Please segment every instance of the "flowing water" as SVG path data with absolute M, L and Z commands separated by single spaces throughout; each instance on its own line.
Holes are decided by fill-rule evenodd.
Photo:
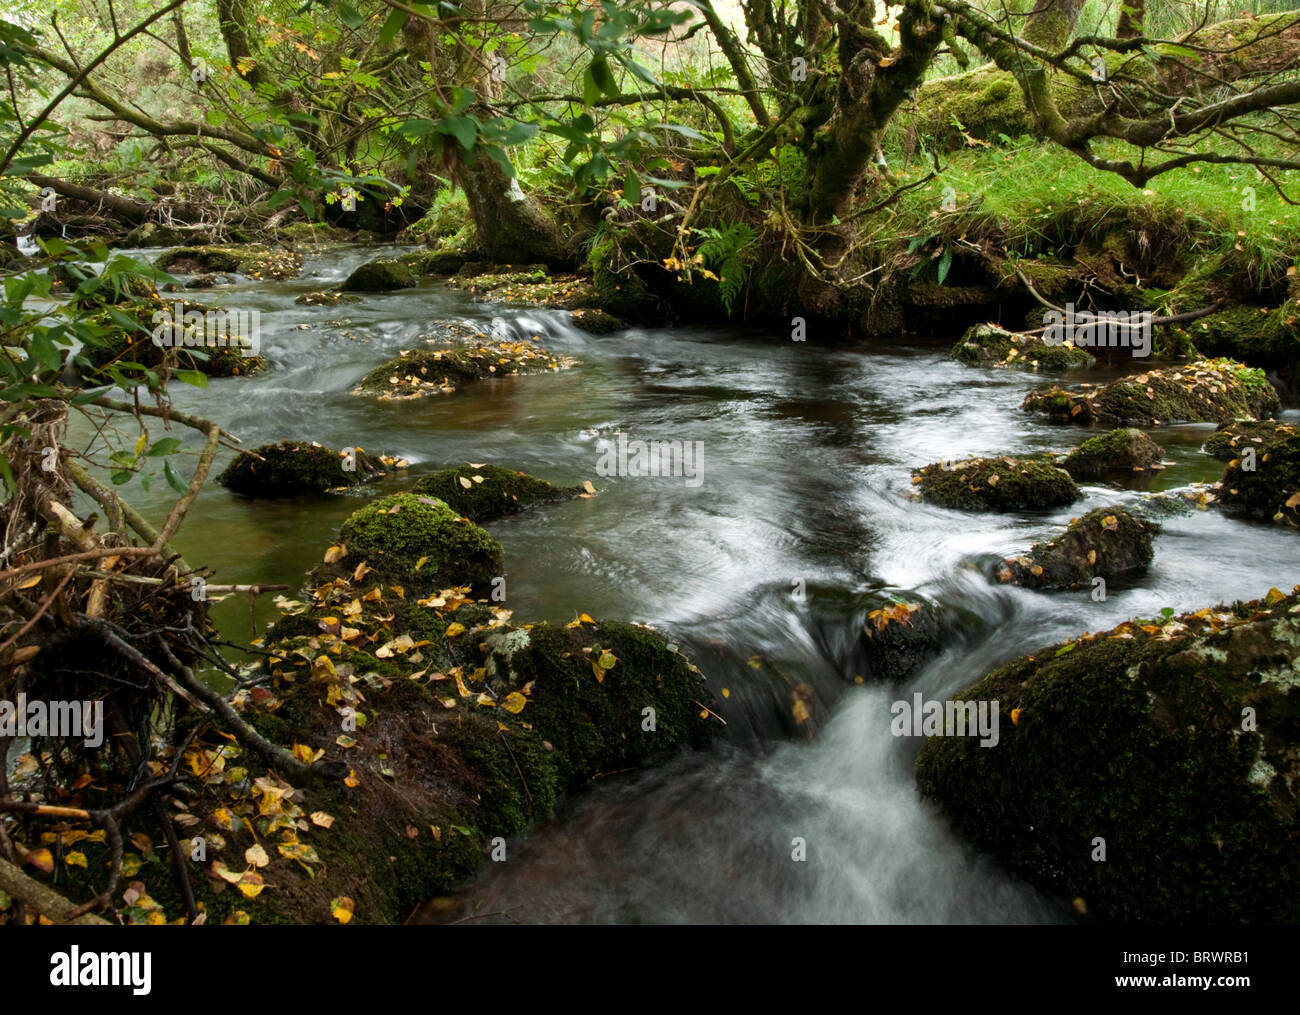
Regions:
M 307 277 L 286 282 L 248 281 L 197 295 L 229 309 L 261 311 L 261 346 L 273 369 L 253 377 L 216 380 L 206 390 L 174 385 L 176 405 L 215 420 L 250 447 L 287 438 L 403 456 L 411 475 L 370 485 L 362 495 L 396 492 L 426 471 L 472 461 L 518 468 L 560 484 L 594 481 L 600 496 L 553 505 L 486 526 L 505 548 L 508 603 L 518 620 L 567 621 L 579 613 L 646 622 L 668 632 L 700 664 L 729 724 L 716 750 L 675 759 L 652 771 L 603 777 L 523 842 L 432 919 L 505 921 L 1038 922 L 1065 919 L 1064 901 L 1043 897 L 961 843 L 916 791 L 912 767 L 920 742 L 890 735 L 890 703 L 915 693 L 945 699 L 1018 654 L 1134 617 L 1258 597 L 1272 586 L 1289 588 L 1300 572 L 1300 538 L 1200 510 L 1166 519 L 1150 575 L 1097 603 L 1085 592 L 1047 594 L 989 584 L 989 556 L 1019 553 L 1089 508 L 1135 501 L 1141 492 L 1088 485 L 1085 502 L 1045 515 L 959 513 L 907 501 L 911 468 L 944 458 L 1068 449 L 1088 432 L 1041 423 L 1018 411 L 1024 394 L 1047 382 L 1029 373 L 968 369 L 945 358 L 953 337 L 851 348 L 759 328 L 630 329 L 598 338 L 572 328 L 566 313 L 479 302 L 437 281 L 335 308 L 295 306 L 295 295 L 335 284 L 358 264 L 393 248 L 337 248 L 308 259 Z M 209 483 L 175 542 L 189 561 L 216 569 L 215 583 L 299 583 L 359 501 L 354 496 L 252 502 Z M 575 370 L 470 384 L 450 397 L 383 403 L 348 393 L 365 372 L 449 319 L 493 326 L 581 360 Z M 898 593 L 952 619 L 941 656 L 899 684 L 874 681 L 861 643 L 864 614 L 884 593 Z M 621 431 L 631 439 L 700 441 L 704 479 L 598 476 L 600 450 Z M 1155 434 L 1171 464 L 1149 487 L 1164 490 L 1218 477 L 1222 466 L 1197 450 L 1213 426 L 1162 427 Z M 263 630 L 271 604 L 234 596 L 212 611 L 228 639 L 244 642 Z M 145 514 L 158 519 L 173 496 L 160 478 L 148 494 L 129 488 Z M 814 704 L 814 719 L 801 727 L 790 717 L 793 688 Z M 806 861 L 791 859 L 801 838 Z

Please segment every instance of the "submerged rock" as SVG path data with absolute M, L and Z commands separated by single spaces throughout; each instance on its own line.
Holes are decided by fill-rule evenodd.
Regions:
M 1208 438 L 1202 448 L 1205 453 L 1225 462 L 1239 457 L 1246 448 L 1254 447 L 1257 454 L 1268 445 L 1297 432 L 1294 425 L 1280 422 L 1274 419 L 1260 420 L 1235 420 L 1229 423 L 1221 424 L 1216 432 Z
M 997 573 L 999 581 L 1032 588 L 1065 589 L 1087 586 L 1098 576 L 1109 583 L 1145 574 L 1153 557 L 1153 539 L 1160 527 L 1152 522 L 1135 517 L 1122 508 L 1097 508 L 1070 522 L 1065 532 L 1046 543 L 1035 544 L 1026 555 L 1007 559 Z
M 1070 475 L 1049 460 L 1033 457 L 1017 458 L 1001 456 L 994 458 L 977 458 L 951 463 L 945 462 L 930 464 L 913 472 L 913 491 L 924 501 L 951 508 L 974 511 L 1009 511 L 1050 509 L 1067 505 L 1080 498 L 1081 494 Z
M 218 482 L 234 492 L 250 496 L 270 498 L 322 493 L 355 485 L 385 474 L 389 466 L 398 467 L 402 464 L 381 458 L 373 458 L 354 448 L 340 452 L 313 442 L 286 441 L 239 453 L 218 478 Z
M 1295 669 L 1300 639 L 1300 596 L 1272 592 L 1263 600 L 1147 622 L 1136 621 L 1016 660 L 953 697 L 961 701 L 997 701 L 1001 735 L 996 745 L 984 749 L 974 737 L 938 736 L 925 743 L 916 764 L 922 794 L 937 802 L 958 830 L 1023 876 L 1046 889 L 1085 900 L 1090 911 L 1116 921 L 1175 923 L 1293 923 L 1300 919 L 1300 696 Z
M 331 306 L 343 303 L 355 303 L 360 302 L 362 298 L 357 295 L 343 292 L 339 290 L 328 290 L 324 291 L 314 291 L 301 294 L 295 298 L 295 304 L 315 306 Z
M 1142 431 L 1132 428 L 1120 428 L 1103 435 L 1086 440 L 1070 452 L 1061 464 L 1062 468 L 1077 480 L 1097 478 L 1108 473 L 1130 473 L 1162 468 L 1162 450 L 1156 442 Z
M 365 375 L 351 393 L 376 395 L 386 399 L 400 399 L 452 393 L 462 384 L 486 378 L 561 370 L 576 364 L 577 360 L 553 354 L 539 346 L 525 342 L 492 339 L 461 325 L 448 325 L 443 328 L 443 336 L 431 339 L 423 348 L 406 351 Z
M 165 271 L 186 274 L 200 274 L 218 272 L 238 272 L 252 278 L 265 278 L 284 279 L 296 277 L 302 270 L 302 256 L 293 251 L 256 245 L 241 246 L 197 246 L 174 248 L 163 253 L 155 262 L 157 267 Z
M 951 353 L 952 358 L 967 365 L 1006 367 L 1011 366 L 1034 370 L 1057 371 L 1088 365 L 1095 360 L 1089 353 L 1070 344 L 1048 342 L 1040 335 L 1013 332 L 991 324 L 977 324 L 968 329 L 954 346 Z
M 499 517 L 520 511 L 534 504 L 560 501 L 578 496 L 584 492 L 582 487 L 559 487 L 525 473 L 488 465 L 466 465 L 441 471 L 421 478 L 414 486 L 415 492 L 438 498 L 459 514 L 477 522 Z
M 1280 407 L 1277 394 L 1261 371 L 1230 360 L 1199 360 L 1185 366 L 1155 369 L 1099 387 L 1076 392 L 1056 387 L 1027 395 L 1021 409 L 1048 415 L 1055 420 L 1087 425 L 1095 422 L 1153 426 L 1173 422 L 1221 422 L 1239 418 L 1262 418 L 1272 415 Z
M 416 591 L 464 585 L 486 596 L 494 577 L 502 575 L 502 547 L 488 533 L 434 497 L 405 493 L 381 498 L 362 507 L 344 522 L 340 531 L 340 543 L 313 575 L 319 580 L 335 575 L 375 572 L 376 578 L 404 583 Z
M 340 291 L 345 293 L 358 292 L 385 292 L 414 287 L 417 283 L 408 266 L 400 260 L 381 258 L 364 264 L 355 269 L 340 286 Z
M 1230 462 L 1220 482 L 1218 499 L 1225 513 L 1284 523 L 1292 527 L 1300 526 L 1300 434 L 1292 433 L 1267 443 L 1255 455 L 1253 464 L 1245 455 Z

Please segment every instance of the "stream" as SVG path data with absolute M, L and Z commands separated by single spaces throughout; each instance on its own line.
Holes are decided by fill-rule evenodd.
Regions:
M 921 740 L 890 735 L 890 703 L 899 698 L 948 698 L 1001 663 L 1044 646 L 1169 607 L 1179 612 L 1290 588 L 1300 571 L 1300 539 L 1291 533 L 1198 510 L 1166 519 L 1147 578 L 1096 603 L 1084 592 L 1046 593 L 990 585 L 980 563 L 1020 552 L 1091 508 L 1135 501 L 1141 492 L 1084 484 L 1085 500 L 1049 515 L 958 513 L 906 500 L 912 467 L 977 455 L 1066 450 L 1092 433 L 1037 421 L 1018 411 L 1024 394 L 1049 382 L 1028 372 L 968 368 L 946 358 L 955 335 L 850 349 L 810 330 L 806 342 L 792 342 L 788 328 L 634 328 L 599 337 L 574 329 L 566 312 L 480 302 L 440 280 L 334 307 L 296 306 L 294 296 L 335 285 L 360 263 L 411 248 L 343 247 L 309 255 L 302 279 L 240 282 L 193 295 L 227 309 L 259 310 L 266 373 L 171 388 L 177 407 L 215 420 L 249 447 L 290 438 L 405 457 L 409 474 L 365 486 L 359 497 L 398 492 L 424 472 L 472 461 L 520 469 L 560 484 L 593 482 L 600 494 L 533 510 L 486 526 L 506 550 L 507 603 L 518 621 L 568 621 L 578 614 L 646 622 L 670 634 L 699 664 L 729 724 L 717 747 L 640 772 L 599 778 L 457 896 L 426 908 L 423 920 L 494 922 L 706 922 L 1037 923 L 1067 920 L 1070 901 L 1041 895 L 962 843 L 917 792 L 912 768 Z M 175 542 L 181 553 L 226 583 L 299 583 L 360 500 L 358 495 L 252 502 L 208 482 Z M 348 393 L 364 373 L 449 319 L 496 327 L 582 361 L 568 372 L 480 381 L 448 397 L 384 403 Z M 860 647 L 865 610 L 885 591 L 962 616 L 941 656 L 902 683 L 873 682 Z M 621 431 L 631 439 L 701 441 L 703 479 L 599 476 L 601 449 Z M 1156 429 L 1170 466 L 1149 482 L 1153 491 L 1218 479 L 1223 465 L 1198 451 L 1212 424 Z M 275 615 L 269 599 L 241 596 L 214 606 L 213 616 L 228 640 L 246 644 Z M 174 495 L 160 477 L 146 494 L 135 479 L 126 492 L 146 516 L 159 521 Z M 815 730 L 791 730 L 789 688 L 807 684 L 818 703 Z M 806 861 L 791 859 L 794 839 L 803 839 Z M 177 428 L 191 454 L 200 441 Z M 223 449 L 214 476 L 233 456 Z

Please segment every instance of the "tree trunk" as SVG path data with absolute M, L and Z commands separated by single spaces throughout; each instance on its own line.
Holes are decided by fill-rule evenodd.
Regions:
M 1085 0 L 1035 0 L 1033 8 L 1027 13 L 1023 35 L 1024 40 L 1043 49 L 1058 52 L 1063 49 L 1073 36 Z
M 506 176 L 500 165 L 479 150 L 455 160 L 452 174 L 466 194 L 476 228 L 478 244 L 484 255 L 495 262 L 516 264 L 538 262 L 557 267 L 570 264 L 573 256 L 564 243 L 557 225 L 526 196 L 515 181 Z

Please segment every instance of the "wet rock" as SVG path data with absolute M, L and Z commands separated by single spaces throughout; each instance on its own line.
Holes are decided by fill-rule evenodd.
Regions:
M 452 510 L 473 521 L 478 522 L 518 512 L 537 503 L 548 503 L 572 498 L 584 493 L 581 487 L 557 487 L 546 481 L 520 472 L 489 465 L 466 465 L 441 471 L 421 478 L 412 488 L 418 493 L 438 498 L 448 505 Z
M 1221 424 L 1216 432 L 1208 438 L 1202 448 L 1205 453 L 1225 462 L 1238 458 L 1247 448 L 1254 447 L 1257 454 L 1268 445 L 1297 432 L 1294 425 L 1272 419 L 1262 420 L 1235 420 L 1229 423 Z
M 1108 473 L 1132 473 L 1161 468 L 1162 451 L 1159 445 L 1142 431 L 1132 428 L 1120 428 L 1103 435 L 1086 440 L 1069 453 L 1060 466 L 1077 480 L 1098 478 Z
M 571 319 L 576 326 L 589 333 L 597 335 L 605 335 L 626 328 L 626 324 L 618 318 L 602 310 L 596 309 L 577 309 L 572 312 Z
M 1185 366 L 1155 369 L 1096 388 L 1087 386 L 1080 391 L 1070 391 L 1057 387 L 1027 395 L 1021 409 L 1046 415 L 1055 420 L 1085 425 L 1094 423 L 1152 426 L 1173 422 L 1223 422 L 1238 418 L 1264 418 L 1276 412 L 1280 404 L 1277 394 L 1261 371 L 1230 360 L 1199 360 Z
M 954 696 L 954 700 L 999 702 L 1000 742 L 986 749 L 973 737 L 933 737 L 924 745 L 916 765 L 922 794 L 937 802 L 959 832 L 1047 891 L 1085 899 L 1091 913 L 1119 922 L 1198 923 L 1293 923 L 1300 919 L 1300 701 L 1295 668 L 1300 632 L 1300 597 L 1273 592 L 1261 601 L 1130 623 L 1021 658 Z
M 386 474 L 390 468 L 400 467 L 391 459 L 368 456 L 359 449 L 348 449 L 342 452 L 311 442 L 286 441 L 239 453 L 218 478 L 218 482 L 234 492 L 253 497 L 271 498 L 323 493 L 347 488 Z
M 1300 434 L 1292 433 L 1267 443 L 1255 455 L 1253 464 L 1245 455 L 1230 462 L 1219 484 L 1218 499 L 1225 513 L 1285 524 L 1293 528 L 1300 526 Z
M 380 578 L 397 582 L 416 591 L 464 585 L 486 596 L 493 578 L 502 575 L 502 548 L 486 531 L 464 518 L 435 497 L 406 493 L 380 498 L 357 511 L 344 522 L 340 532 L 341 556 L 318 567 L 315 576 L 318 581 L 335 574 L 352 574 L 363 563 Z
M 219 284 L 219 277 L 214 273 L 206 273 L 194 276 L 186 282 L 184 287 L 188 289 L 200 289 L 213 288 Z
M 302 270 L 302 256 L 294 251 L 257 245 L 241 246 L 197 246 L 176 248 L 163 253 L 155 263 L 159 269 L 173 273 L 188 274 L 201 274 L 215 272 L 237 272 L 252 278 L 286 279 L 296 277 Z
M 463 384 L 487 378 L 555 371 L 573 366 L 576 360 L 554 354 L 532 343 L 491 339 L 485 334 L 460 325 L 447 325 L 423 347 L 407 351 L 366 374 L 351 393 L 375 395 L 385 399 L 402 399 L 452 393 Z
M 331 306 L 346 303 L 356 303 L 362 301 L 360 296 L 336 290 L 328 290 L 324 291 L 314 291 L 301 294 L 295 298 L 295 304 L 315 306 Z
M 168 354 L 174 352 L 178 369 L 198 371 L 210 377 L 244 376 L 268 368 L 267 360 L 259 355 L 245 355 L 253 346 L 251 337 L 246 335 L 208 336 L 195 345 L 178 345 L 170 348 L 153 342 L 154 315 L 161 310 L 173 320 L 179 306 L 182 313 L 196 311 L 206 315 L 211 308 L 206 305 L 153 297 L 136 302 L 117 305 L 116 312 L 138 320 L 145 334 L 128 332 L 106 310 L 91 317 L 91 322 L 103 328 L 104 332 L 95 343 L 85 345 L 84 354 L 94 367 L 103 367 L 118 361 L 136 362 L 148 367 L 162 366 Z
M 1017 458 L 1002 456 L 993 458 L 976 458 L 952 463 L 944 462 L 931 464 L 913 472 L 913 491 L 922 500 L 945 507 L 974 511 L 1005 511 L 1042 510 L 1065 506 L 1080 498 L 1081 494 L 1070 475 L 1049 460 L 1032 457 Z
M 1063 371 L 1073 367 L 1086 366 L 1095 361 L 1089 353 L 1070 344 L 1048 342 L 1040 335 L 1013 332 L 991 324 L 980 324 L 970 327 L 951 351 L 952 358 L 967 365 L 1006 367 L 1008 366 L 1053 372 Z
M 385 292 L 414 287 L 417 283 L 408 266 L 396 259 L 378 259 L 362 265 L 355 269 L 342 284 L 340 288 L 342 292 Z
M 1159 525 L 1133 515 L 1121 508 L 1099 508 L 1071 521 L 1065 532 L 1046 543 L 1035 544 L 1026 555 L 1007 559 L 997 573 L 999 581 L 1032 588 L 1049 589 L 1066 589 L 1090 586 L 1095 576 L 1109 583 L 1126 580 L 1146 573 L 1153 558 L 1153 538 L 1159 531 Z

